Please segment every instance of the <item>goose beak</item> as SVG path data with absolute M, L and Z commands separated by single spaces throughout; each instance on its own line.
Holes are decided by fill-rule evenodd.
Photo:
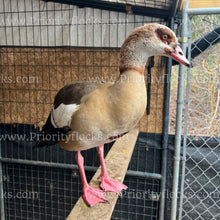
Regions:
M 169 50 L 167 53 L 167 55 L 175 60 L 180 63 L 188 67 L 190 67 L 190 63 L 186 57 L 185 56 L 181 48 L 178 44 L 174 44 L 176 45 L 174 46 L 173 50 Z

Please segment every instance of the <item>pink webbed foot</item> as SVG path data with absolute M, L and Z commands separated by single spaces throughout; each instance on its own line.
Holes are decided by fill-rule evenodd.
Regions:
M 97 203 L 102 202 L 108 202 L 104 196 L 104 192 L 102 190 L 91 188 L 93 187 L 88 186 L 83 189 L 83 196 L 84 200 L 87 204 L 88 205 L 92 207 L 93 206 Z
M 110 192 L 117 192 L 115 193 L 120 194 L 122 190 L 126 190 L 127 188 L 127 186 L 117 181 L 112 179 L 107 176 L 101 176 L 101 174 L 99 178 L 102 178 L 101 181 L 100 187 L 105 191 Z

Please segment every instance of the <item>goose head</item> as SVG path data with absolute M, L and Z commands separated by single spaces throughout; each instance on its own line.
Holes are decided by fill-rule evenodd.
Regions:
M 146 24 L 135 29 L 131 33 L 122 45 L 120 53 L 120 73 L 128 69 L 135 69 L 142 73 L 144 72 L 145 65 L 147 60 L 150 56 L 165 56 L 170 57 L 182 64 L 186 66 L 190 66 L 189 62 L 185 56 L 179 44 L 174 32 L 169 28 L 160 24 L 152 23 L 150 24 Z

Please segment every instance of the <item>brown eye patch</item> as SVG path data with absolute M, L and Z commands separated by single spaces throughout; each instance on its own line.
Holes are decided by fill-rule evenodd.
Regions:
M 165 43 L 170 44 L 171 42 L 175 42 L 176 41 L 171 32 L 170 31 L 170 34 L 168 30 L 159 28 L 159 29 L 156 30 L 156 33 L 159 39 Z

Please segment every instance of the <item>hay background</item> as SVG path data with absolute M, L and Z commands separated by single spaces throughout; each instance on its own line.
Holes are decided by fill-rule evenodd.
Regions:
M 118 74 L 119 58 L 119 50 L 117 49 L 59 48 L 16 48 L 0 48 L 0 72 L 1 76 L 0 81 L 0 123 L 12 123 L 33 124 L 36 126 L 42 127 L 46 120 L 52 106 L 53 100 L 58 90 L 67 84 L 72 82 L 90 80 L 92 79 L 98 81 L 103 80 L 107 81 L 108 77 L 113 80 L 117 78 Z M 155 65 L 152 69 L 151 102 L 151 108 L 149 116 L 144 115 L 140 122 L 140 130 L 144 132 L 158 133 L 162 133 L 163 123 L 164 89 L 164 83 L 162 83 L 161 64 L 161 57 L 155 57 Z M 21 76 L 24 82 L 16 80 Z M 27 77 L 32 77 L 28 83 Z M 147 73 L 145 73 L 146 79 L 147 82 Z

